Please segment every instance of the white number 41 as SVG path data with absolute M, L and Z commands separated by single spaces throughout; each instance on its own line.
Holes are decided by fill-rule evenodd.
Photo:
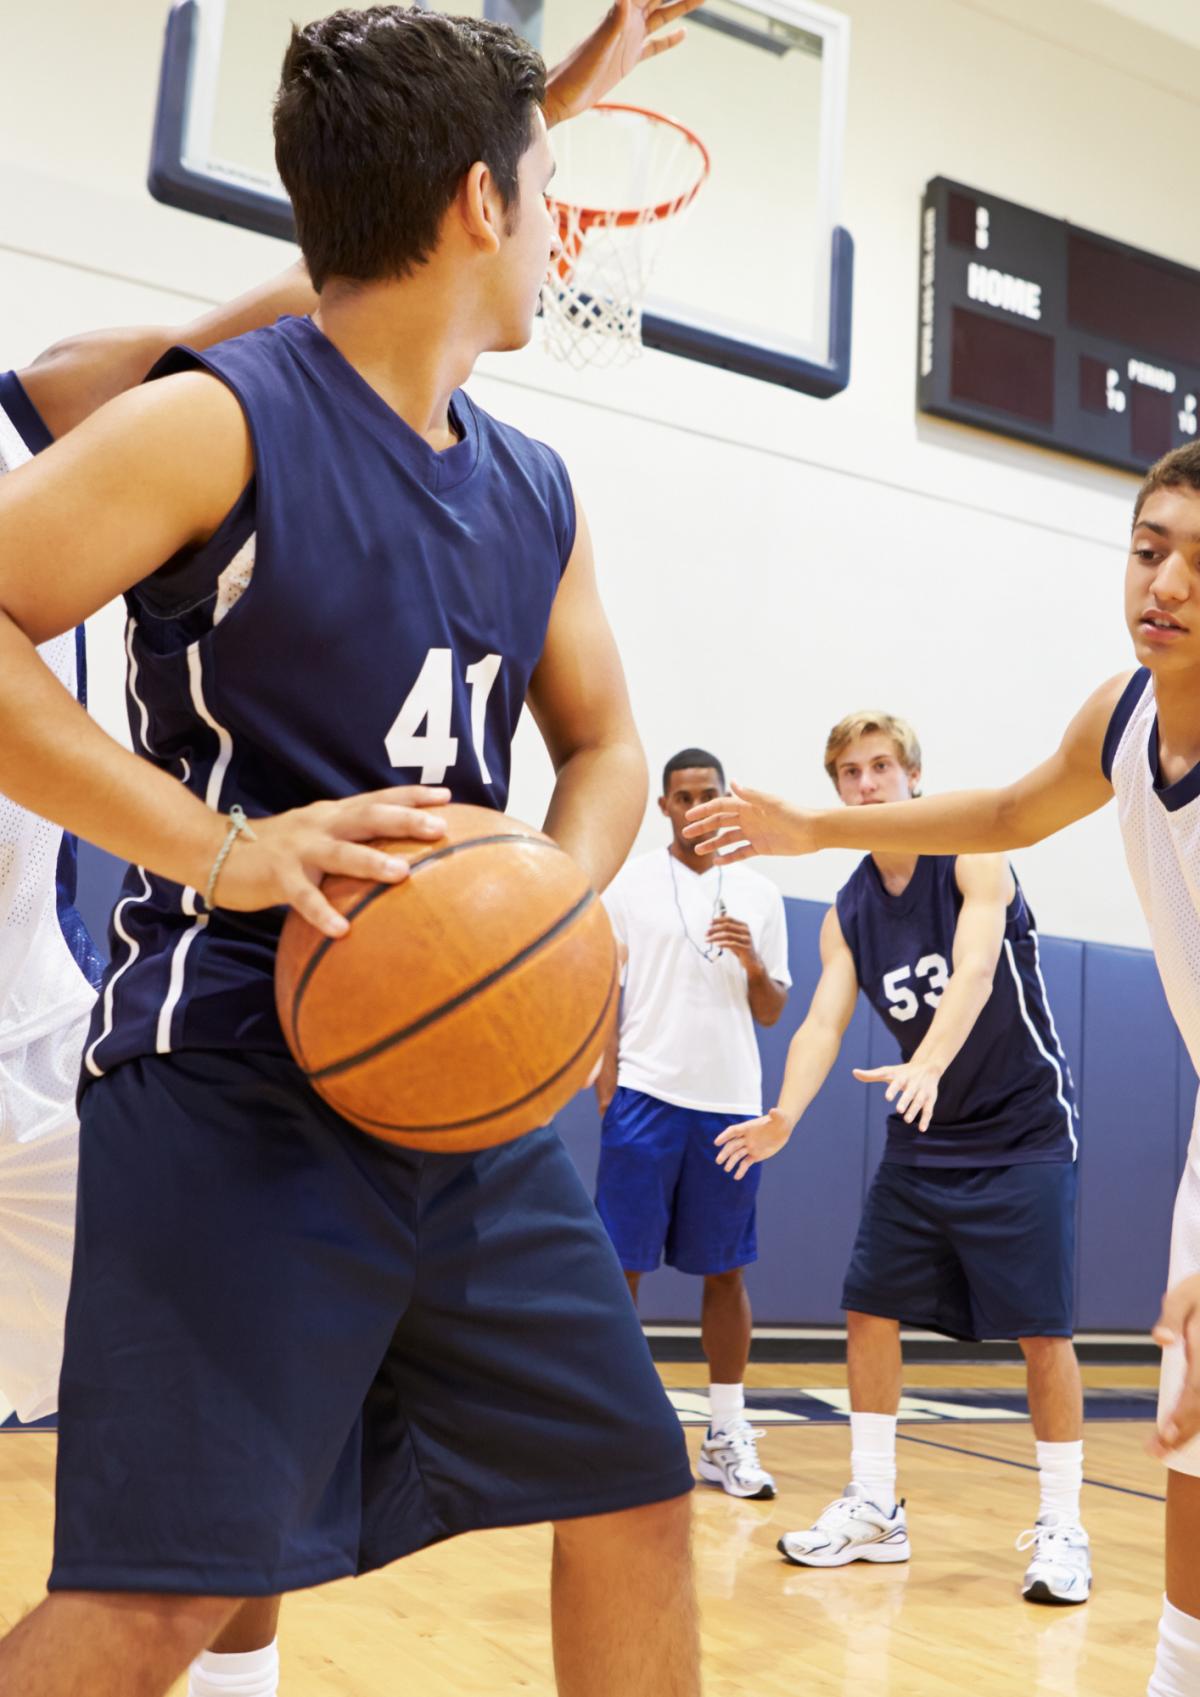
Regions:
M 440 784 L 457 757 L 458 738 L 452 734 L 453 682 L 453 656 L 450 648 L 431 648 L 385 740 L 386 753 L 393 768 L 419 768 L 421 784 Z M 502 663 L 501 655 L 490 654 L 466 668 L 465 679 L 471 690 L 471 738 L 481 778 L 485 784 L 492 782 L 485 758 L 484 745 L 488 699 Z

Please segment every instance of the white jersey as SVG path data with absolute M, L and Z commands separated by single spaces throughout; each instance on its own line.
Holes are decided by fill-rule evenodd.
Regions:
M 761 1067 L 744 969 L 734 955 L 707 947 L 708 927 L 720 911 L 749 925 L 755 948 L 772 979 L 789 986 L 786 922 L 781 894 L 766 878 L 742 866 L 712 867 L 697 875 L 662 849 L 627 864 L 603 897 L 617 937 L 627 950 L 619 1024 L 618 1085 L 688 1109 L 749 1116 L 761 1113 Z
M 37 1418 L 55 1409 L 62 1331 L 72 1251 L 77 1139 L 74 1101 L 83 1043 L 99 976 L 99 960 L 74 906 L 75 843 L 60 829 L 0 795 L 0 1420 L 14 1407 L 23 1420 Z M 50 440 L 15 376 L 0 373 L 0 474 L 18 468 Z M 44 644 L 38 653 L 66 689 L 83 699 L 82 645 L 74 631 Z
M 1169 1007 L 1194 1065 L 1200 1072 L 1200 765 L 1170 786 L 1161 782 L 1155 695 L 1150 672 L 1141 669 L 1129 682 L 1115 710 L 1104 742 L 1103 767 L 1115 790 L 1127 862 L 1148 925 L 1156 961 Z M 1200 1272 L 1200 1097 L 1174 1212 L 1168 1285 Z M 1182 1386 L 1184 1370 L 1183 1348 L 1179 1346 L 1164 1353 L 1159 1415 L 1173 1407 Z M 1178 1471 L 1200 1476 L 1200 1438 L 1174 1454 L 1169 1464 Z

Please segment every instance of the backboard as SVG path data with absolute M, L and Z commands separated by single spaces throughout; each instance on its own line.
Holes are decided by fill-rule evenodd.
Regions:
M 638 67 L 613 96 L 674 116 L 703 138 L 712 156 L 712 175 L 657 260 L 643 319 L 645 345 L 823 397 L 838 393 L 849 380 L 854 244 L 838 221 L 850 25 L 845 16 L 807 0 L 708 0 L 689 20 L 685 46 Z M 292 21 L 305 22 L 332 8 L 310 0 L 179 0 L 167 23 L 149 180 L 150 192 L 167 204 L 290 240 L 291 211 L 273 166 L 271 103 Z M 509 22 L 537 45 L 551 66 L 598 21 L 603 0 L 448 0 L 447 10 Z

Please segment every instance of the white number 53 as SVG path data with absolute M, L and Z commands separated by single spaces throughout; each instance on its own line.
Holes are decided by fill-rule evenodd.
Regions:
M 905 982 L 914 976 L 929 980 L 929 989 L 921 997 L 927 1005 L 936 1009 L 949 979 L 949 970 L 944 957 L 935 953 L 922 956 L 914 968 L 903 966 L 886 973 L 883 978 L 883 990 L 890 1004 L 889 1011 L 891 1017 L 902 1022 L 912 1019 L 919 1011 L 918 997 Z

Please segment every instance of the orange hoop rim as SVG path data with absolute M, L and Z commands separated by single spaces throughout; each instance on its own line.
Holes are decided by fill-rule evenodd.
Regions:
M 660 203 L 627 209 L 584 206 L 558 198 L 551 193 L 549 198 L 558 218 L 561 235 L 565 238 L 572 225 L 580 234 L 598 224 L 619 228 L 630 228 L 646 222 L 664 220 L 681 212 L 689 206 L 710 174 L 711 158 L 707 147 L 700 136 L 679 120 L 649 108 L 623 102 L 601 102 L 589 109 L 594 113 L 626 113 L 672 129 L 679 133 L 700 156 L 701 165 L 700 174 L 690 187 Z

